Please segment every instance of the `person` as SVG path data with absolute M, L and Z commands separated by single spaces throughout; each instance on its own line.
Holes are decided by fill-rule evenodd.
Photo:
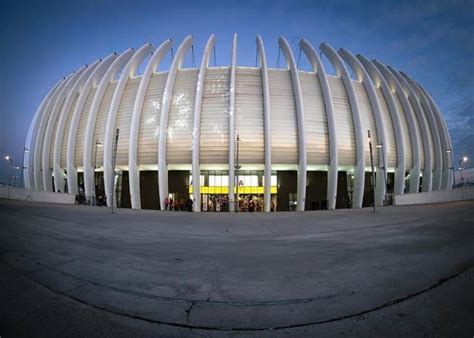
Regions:
M 253 200 L 254 199 L 250 199 L 248 206 L 248 211 L 250 212 L 254 212 L 255 208 L 255 204 Z
M 169 210 L 172 211 L 174 210 L 174 201 L 171 197 L 169 200 Z
M 169 201 L 168 197 L 166 197 L 164 202 L 165 204 L 165 210 L 168 211 L 169 209 Z
M 190 197 L 187 202 L 187 210 L 188 212 L 192 212 L 193 210 L 193 201 Z
M 185 209 L 184 199 L 183 201 L 182 197 L 179 201 L 179 209 L 180 211 L 184 211 Z

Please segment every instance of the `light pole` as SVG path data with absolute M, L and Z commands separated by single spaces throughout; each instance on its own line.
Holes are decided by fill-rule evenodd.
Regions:
M 387 175 L 385 165 L 385 160 L 384 147 L 382 141 L 381 143 L 376 145 L 376 148 L 380 148 L 381 149 L 382 157 L 382 165 L 379 165 L 379 169 L 383 169 L 384 180 L 385 188 L 384 201 L 383 205 L 386 205 L 388 200 L 387 199 Z
M 11 156 L 7 155 L 6 157 L 5 155 L 5 159 L 9 161 L 10 163 L 10 168 L 8 176 L 7 196 L 8 199 L 10 195 L 10 193 L 11 177 L 11 173 L 13 165 L 13 160 Z
M 464 167 L 461 166 L 463 162 L 467 162 L 468 161 L 468 157 L 467 156 L 463 156 L 459 161 L 459 164 L 460 168 L 459 166 L 461 180 L 461 184 L 463 187 L 464 183 L 463 172 Z
M 373 212 L 374 214 L 376 210 L 375 201 L 375 176 L 373 160 L 372 144 L 371 141 L 370 130 L 368 130 L 368 137 L 370 154 L 371 166 L 372 175 L 372 179 L 371 183 L 373 191 Z
M 16 188 L 17 183 L 16 182 L 18 178 L 18 177 L 19 176 L 15 175 L 11 177 L 14 178 L 14 182 L 13 186 Z M 12 168 L 16 170 L 20 170 L 20 166 L 13 166 Z
M 467 162 L 468 161 L 468 157 L 467 156 L 463 156 L 459 161 L 460 168 L 459 166 L 461 181 L 461 186 L 462 196 L 462 200 L 464 200 L 464 182 L 463 171 L 464 167 L 462 166 L 461 166 L 463 162 Z
M 111 211 L 112 215 L 114 212 L 114 208 L 113 210 L 114 205 L 115 181 L 115 171 L 116 161 L 117 149 L 119 134 L 119 130 L 117 127 L 115 134 L 114 142 L 112 152 L 112 167 L 111 169 L 112 173 L 111 178 L 112 180 L 111 185 L 112 189 L 111 194 L 111 199 L 110 203 L 111 207 Z
M 236 190 L 235 203 L 236 204 L 235 211 L 239 213 L 239 171 L 241 167 L 239 163 L 239 150 L 240 138 L 238 134 L 236 140 L 237 145 L 236 147 L 237 151 L 236 158 L 236 163 L 234 166 L 234 167 L 236 174 L 237 184 L 234 186 L 236 186 Z
M 21 176 L 20 183 L 20 188 L 24 186 L 23 181 L 23 173 L 26 168 L 24 165 L 24 160 L 26 151 L 27 152 L 29 152 L 29 149 L 25 146 L 24 145 L 23 153 L 21 169 L 20 178 Z
M 452 169 L 453 179 L 453 183 L 452 188 L 454 188 L 456 187 L 455 178 L 455 170 L 454 161 L 454 157 L 452 149 L 447 149 L 446 151 L 448 154 L 449 152 L 451 156 L 452 166 L 447 169 Z
M 97 160 L 97 149 L 98 147 L 102 147 L 102 143 L 100 143 L 98 139 L 97 139 L 95 143 L 95 147 L 94 164 L 94 184 L 93 197 L 92 201 L 93 205 L 97 205 L 96 198 L 96 178 Z

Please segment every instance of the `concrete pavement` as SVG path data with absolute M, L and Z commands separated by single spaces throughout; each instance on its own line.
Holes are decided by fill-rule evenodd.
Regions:
M 473 290 L 467 287 L 472 280 L 474 226 L 472 201 L 445 204 L 383 208 L 372 214 L 370 209 L 296 213 L 244 214 L 166 213 L 120 209 L 113 216 L 107 209 L 82 206 L 68 206 L 0 200 L 2 223 L 0 227 L 1 272 L 10 282 L 2 284 L 1 300 L 7 304 L 18 283 L 23 283 L 31 295 L 19 301 L 36 303 L 34 298 L 56 298 L 52 303 L 88 318 L 100 313 L 95 330 L 82 332 L 87 335 L 108 327 L 117 329 L 117 335 L 192 335 L 196 334 L 215 335 L 334 335 L 350 333 L 347 326 L 355 325 L 349 335 L 361 335 L 389 328 L 392 333 L 410 332 L 421 334 L 455 332 L 473 334 Z M 16 316 L 7 316 L 8 309 L 2 306 L 1 329 L 15 323 Z M 381 324 L 380 315 L 399 310 L 402 315 L 387 320 L 388 327 Z M 440 317 L 451 318 L 449 323 L 440 322 Z M 420 316 L 417 323 L 412 312 Z

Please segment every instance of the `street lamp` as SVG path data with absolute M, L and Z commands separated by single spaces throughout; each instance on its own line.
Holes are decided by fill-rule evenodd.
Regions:
M 95 147 L 94 162 L 94 184 L 93 197 L 92 204 L 95 205 L 96 205 L 96 178 L 97 160 L 97 148 L 103 146 L 102 143 L 100 143 L 98 139 L 97 139 L 95 143 Z
M 8 184 L 7 193 L 7 197 L 8 199 L 10 194 L 11 176 L 11 170 L 13 166 L 13 160 L 11 156 L 7 155 L 6 157 L 5 155 L 5 160 L 6 160 L 10 162 L 10 171 L 8 175 Z
M 388 204 L 387 203 L 387 175 L 385 165 L 385 157 L 383 144 L 381 141 L 381 143 L 376 145 L 376 148 L 380 148 L 382 153 L 382 165 L 379 166 L 379 169 L 383 169 L 384 180 L 385 188 L 384 201 L 384 205 Z
M 452 171 L 453 177 L 453 183 L 452 188 L 456 187 L 455 174 L 454 157 L 452 149 L 448 149 L 445 151 L 451 155 L 452 166 L 447 169 L 451 169 L 453 172 Z
M 239 163 L 239 150 L 240 138 L 238 134 L 236 139 L 237 147 L 236 161 L 234 167 L 236 175 L 237 183 L 235 186 L 236 186 L 236 199 L 235 203 L 236 203 L 235 211 L 238 212 L 239 210 L 239 171 L 241 167 Z
M 468 157 L 467 156 L 463 156 L 459 161 L 459 163 L 460 167 L 459 167 L 461 179 L 461 184 L 463 187 L 464 183 L 463 172 L 464 167 L 461 166 L 461 164 L 468 161 Z
M 375 203 L 375 177 L 373 159 L 372 144 L 371 139 L 370 130 L 368 130 L 368 136 L 370 155 L 371 165 L 372 177 L 372 181 L 371 183 L 373 191 L 373 212 L 375 213 L 376 208 Z
M 24 165 L 25 157 L 25 153 L 29 152 L 29 149 L 25 146 L 24 145 L 23 153 L 22 162 L 20 178 L 20 189 L 23 185 L 23 173 L 26 168 Z

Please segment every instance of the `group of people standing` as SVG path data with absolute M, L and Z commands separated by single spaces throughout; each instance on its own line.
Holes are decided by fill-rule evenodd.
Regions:
M 193 201 L 190 197 L 185 203 L 183 199 L 175 200 L 172 199 L 174 198 L 165 198 L 165 210 L 168 211 L 193 211 Z

